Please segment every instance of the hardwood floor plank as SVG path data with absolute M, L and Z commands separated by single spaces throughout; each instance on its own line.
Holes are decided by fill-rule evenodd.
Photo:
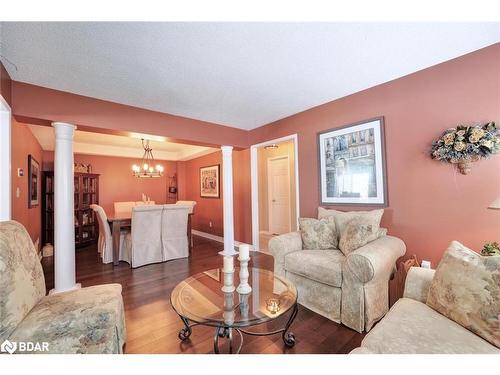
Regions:
M 96 246 L 78 249 L 76 254 L 77 280 L 83 287 L 108 283 L 118 283 L 122 285 L 127 329 L 127 344 L 125 348 L 126 353 L 213 353 L 214 327 L 195 326 L 190 340 L 183 343 L 176 337 L 183 325 L 170 303 L 170 293 L 179 282 L 193 274 L 221 266 L 221 258 L 217 253 L 223 249 L 223 244 L 195 236 L 192 257 L 131 269 L 127 263 L 122 262 L 116 267 L 110 264 L 102 264 L 98 258 Z M 286 348 L 280 334 L 271 336 L 260 337 L 244 335 L 242 354 L 323 353 L 347 353 L 359 345 L 364 336 L 346 327 L 329 320 L 299 305 L 299 312 L 291 328 L 297 338 L 295 348 Z M 251 266 L 273 270 L 273 257 L 263 253 L 252 253 Z M 45 275 L 47 291 L 53 288 L 53 258 L 44 258 L 42 262 Z M 284 326 L 288 315 L 270 323 L 250 328 L 254 331 L 269 331 Z M 221 352 L 227 352 L 227 340 L 220 339 Z

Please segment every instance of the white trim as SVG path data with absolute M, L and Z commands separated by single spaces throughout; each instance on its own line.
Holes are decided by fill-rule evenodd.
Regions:
M 11 220 L 12 216 L 11 188 L 12 184 L 11 169 L 11 109 L 6 100 L 0 95 L 0 177 L 0 221 Z
M 292 140 L 294 144 L 295 183 L 296 185 L 296 223 L 298 226 L 298 219 L 300 216 L 300 188 L 299 166 L 298 143 L 298 135 L 296 134 L 289 135 L 250 146 L 251 160 L 251 190 L 252 212 L 252 242 L 255 249 L 259 252 L 259 209 L 258 186 L 258 153 L 257 155 L 258 148 L 277 143 Z
M 209 239 L 217 242 L 224 243 L 224 239 L 223 237 L 204 232 L 192 229 L 192 233 L 193 235 L 197 235 L 197 236 Z M 234 245 L 236 249 L 238 247 L 242 244 L 246 244 L 245 243 L 238 241 L 234 241 Z M 250 250 L 252 251 L 256 251 L 253 245 L 249 244 L 248 245 L 250 246 Z
M 287 175 L 288 183 L 287 183 L 289 191 L 288 198 L 289 217 L 288 224 L 288 230 L 291 231 L 291 219 L 292 221 L 291 214 L 292 216 L 291 207 L 291 193 L 290 184 L 291 180 L 290 169 L 290 158 L 288 154 L 279 156 L 267 158 L 267 180 L 268 202 L 268 224 L 269 230 L 272 234 L 271 227 L 271 211 L 272 201 L 270 191 L 271 184 L 269 179 L 270 173 L 269 175 L 270 166 L 271 162 L 282 159 L 286 159 L 287 163 Z

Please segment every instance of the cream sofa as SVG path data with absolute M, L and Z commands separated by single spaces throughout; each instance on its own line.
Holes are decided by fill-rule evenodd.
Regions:
M 43 344 L 48 342 L 48 353 L 122 353 L 126 337 L 124 310 L 120 284 L 101 285 L 45 296 L 46 287 L 42 268 L 31 239 L 23 226 L 15 221 L 0 222 L 0 343 L 8 340 L 13 343 L 28 342 Z
M 405 285 L 404 296 L 395 303 L 387 314 L 362 341 L 361 347 L 355 349 L 350 353 L 367 354 L 385 353 L 390 354 L 472 354 L 487 353 L 500 354 L 500 350 L 490 343 L 426 305 L 427 296 L 435 271 L 428 269 L 412 267 L 409 271 Z
M 397 259 L 405 254 L 406 247 L 403 241 L 395 237 L 384 235 L 352 252 L 347 257 L 339 250 L 303 250 L 302 238 L 300 232 L 293 232 L 272 238 L 269 243 L 269 249 L 274 258 L 274 272 L 286 278 L 295 284 L 298 290 L 298 302 L 313 311 L 332 320 L 343 324 L 359 332 L 370 330 L 373 325 L 385 315 L 388 310 L 388 283 Z

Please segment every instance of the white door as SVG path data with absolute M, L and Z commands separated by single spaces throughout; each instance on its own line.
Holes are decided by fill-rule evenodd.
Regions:
M 287 155 L 282 157 L 268 159 L 268 198 L 269 220 L 269 231 L 273 234 L 282 234 L 290 232 L 290 181 L 289 160 Z

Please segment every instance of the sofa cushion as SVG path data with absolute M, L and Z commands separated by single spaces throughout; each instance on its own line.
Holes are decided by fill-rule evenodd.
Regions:
M 437 268 L 428 293 L 427 304 L 440 313 L 497 346 L 500 347 L 500 256 L 482 256 L 457 242 L 453 241 L 448 248 Z
M 121 353 L 126 339 L 124 312 L 120 284 L 107 284 L 80 289 L 47 296 L 42 299 L 18 326 L 8 340 L 15 341 L 49 342 L 49 353 L 94 353 Z
M 311 250 L 318 249 L 336 249 L 338 243 L 336 229 L 336 225 L 333 217 L 326 217 L 326 218 L 319 220 L 312 218 L 299 218 L 299 225 L 300 231 L 303 243 L 303 248 Z
M 303 250 L 291 253 L 290 253 L 285 256 L 285 270 L 305 277 L 309 279 L 335 287 L 341 287 L 342 283 L 342 267 L 346 257 L 338 250 Z
M 361 346 L 375 353 L 398 354 L 457 354 L 500 353 L 500 351 L 488 342 L 449 319 L 435 311 L 425 304 L 408 298 L 402 298 L 397 301 L 386 315 L 367 335 L 363 340 Z
M 42 267 L 30 237 L 25 228 L 20 224 L 14 221 L 0 222 L 0 343 L 9 337 L 16 327 L 45 294 L 45 282 Z

